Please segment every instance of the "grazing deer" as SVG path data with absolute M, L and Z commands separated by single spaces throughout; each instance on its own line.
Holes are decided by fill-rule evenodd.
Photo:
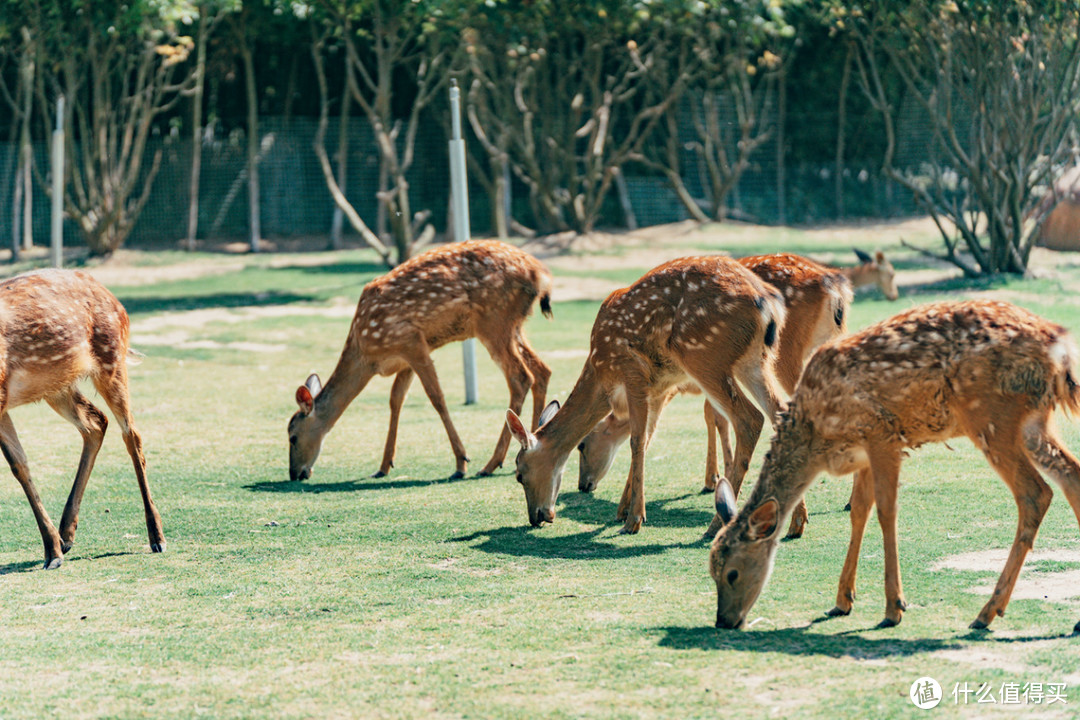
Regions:
M 150 495 L 140 434 L 135 430 L 130 404 L 126 363 L 129 356 L 129 319 L 122 305 L 103 285 L 88 275 L 74 271 L 46 270 L 22 274 L 0 283 L 0 448 L 26 494 L 40 530 L 45 549 L 45 569 L 56 569 L 74 542 L 80 503 L 108 424 L 107 417 L 78 390 L 77 383 L 88 376 L 120 424 L 142 496 L 151 551 L 163 552 L 166 545 L 160 517 Z M 83 438 L 83 449 L 74 482 L 63 512 L 59 533 L 49 518 L 31 478 L 26 458 L 10 416 L 10 409 L 44 399 L 53 410 L 76 426 Z
M 776 376 L 786 393 L 793 392 L 805 362 L 813 351 L 825 342 L 846 332 L 846 316 L 852 297 L 850 284 L 841 272 L 796 255 L 781 253 L 741 258 L 738 262 L 781 292 L 785 302 L 786 318 L 780 331 L 776 360 Z M 734 458 L 729 443 L 727 418 L 706 401 L 704 411 L 708 440 L 704 492 L 713 492 L 719 479 L 716 454 L 716 430 L 720 436 L 724 461 L 724 473 L 737 495 L 763 424 L 762 415 L 748 405 L 742 417 L 735 420 L 747 425 L 738 436 Z M 610 413 L 580 444 L 579 491 L 591 492 L 609 469 L 620 446 L 629 434 L 629 422 Z M 788 537 L 801 537 L 807 520 L 805 505 L 801 503 L 792 516 Z M 680 385 L 680 392 L 701 392 L 695 383 Z M 719 518 L 715 518 L 705 536 L 711 538 L 720 526 Z
M 851 282 L 854 289 L 858 289 L 866 286 L 877 285 L 888 300 L 895 301 L 899 295 L 895 279 L 895 270 L 882 251 L 878 250 L 873 256 L 857 248 L 852 249 L 860 261 L 859 265 L 839 269 Z
M 414 374 L 419 378 L 448 435 L 456 459 L 455 479 L 465 476 L 468 458 L 450 417 L 430 353 L 447 343 L 477 337 L 503 372 L 510 388 L 510 407 L 519 413 L 530 389 L 534 400 L 534 426 L 543 408 L 550 371 L 526 340 L 522 327 L 537 297 L 543 314 L 550 318 L 551 273 L 536 259 L 511 245 L 496 241 L 466 241 L 432 249 L 413 258 L 365 286 L 337 366 L 324 387 L 314 373 L 295 393 L 299 409 L 288 422 L 290 478 L 294 481 L 309 478 L 325 436 L 374 375 L 395 376 L 390 397 L 390 422 L 382 462 L 374 477 L 384 477 L 393 466 L 400 410 Z M 479 475 L 489 475 L 502 465 L 511 437 L 504 427 L 493 454 Z
M 590 352 L 580 376 L 562 408 L 533 435 L 513 411 L 507 413 L 507 426 L 523 447 L 516 459 L 517 479 L 524 487 L 531 525 L 552 522 L 563 469 L 568 455 L 607 413 L 613 412 L 616 419 L 625 418 L 630 430 L 632 459 L 629 475 L 618 508 L 618 518 L 624 520 L 623 533 L 636 533 L 645 519 L 643 485 L 645 452 L 663 408 L 681 384 L 692 383 L 700 387 L 712 405 L 737 420 L 736 429 L 742 447 L 754 429 L 753 415 L 760 417 L 737 383 L 746 387 L 771 417 L 782 407 L 773 367 L 776 341 L 785 316 L 782 295 L 736 261 L 721 256 L 676 259 L 652 270 L 628 288 L 615 291 L 603 303 L 592 328 Z
M 972 301 L 926 304 L 820 348 L 808 364 L 788 408 L 782 416 L 757 483 L 741 511 L 736 516 L 733 495 L 726 482 L 717 487 L 717 509 L 726 522 L 711 545 L 710 570 L 718 591 L 716 627 L 738 628 L 765 585 L 778 547 L 778 529 L 819 472 L 856 473 L 850 511 L 851 537 L 831 615 L 846 615 L 852 610 L 859 550 L 868 516 L 875 503 L 884 541 L 886 606 L 883 628 L 898 624 L 906 607 L 901 585 L 897 537 L 897 493 L 899 469 L 905 449 L 960 436 L 970 437 L 1012 491 L 1019 510 L 1019 523 L 1008 559 L 991 597 L 970 627 L 981 629 L 1004 612 L 1016 580 L 1053 494 L 1039 473 L 1040 469 L 1059 485 L 1080 522 L 1080 463 L 1062 444 L 1052 427 L 1052 411 L 1058 406 L 1080 413 L 1079 355 L 1066 330 L 1027 311 L 1003 302 Z

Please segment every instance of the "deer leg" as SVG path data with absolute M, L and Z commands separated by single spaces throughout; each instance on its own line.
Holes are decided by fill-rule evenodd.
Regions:
M 510 391 L 509 408 L 520 416 L 525 397 L 533 383 L 534 379 L 524 360 L 517 352 L 518 345 L 514 343 L 507 347 L 489 346 L 489 353 L 502 370 Z M 502 466 L 507 453 L 511 439 L 509 427 L 503 422 L 501 432 L 490 460 L 477 474 L 482 477 L 489 476 Z M 534 429 L 538 418 L 538 414 L 533 421 Z
M 874 504 L 874 492 L 873 475 L 868 468 L 855 473 L 851 498 L 851 511 L 850 515 L 851 531 L 849 545 L 840 578 L 835 607 L 826 614 L 830 616 L 848 615 L 852 610 L 856 589 L 856 575 L 862 541 L 869 516 Z
M 1052 428 L 1041 422 L 1038 427 L 1025 429 L 1024 439 L 1027 450 L 1038 467 L 1062 489 L 1079 523 L 1080 523 L 1080 463 L 1061 442 Z M 1080 621 L 1074 628 L 1074 632 L 1080 633 Z
M 164 552 L 166 545 L 160 515 L 151 497 L 146 472 L 146 464 L 141 437 L 135 428 L 130 406 L 126 368 L 123 359 L 116 365 L 112 376 L 94 377 L 94 385 L 106 402 L 119 424 L 125 444 L 132 461 L 137 481 L 143 501 L 150 548 L 153 553 Z
M 660 414 L 669 396 L 654 401 L 643 397 L 632 398 L 628 387 L 629 420 L 630 424 L 631 466 L 619 510 L 620 519 L 625 519 L 619 534 L 633 534 L 638 532 L 646 517 L 643 489 L 645 455 Z
M 456 469 L 449 479 L 458 479 L 463 478 L 467 470 L 468 459 L 462 442 L 451 420 L 436 372 L 435 367 L 423 338 L 418 338 L 418 342 L 414 348 L 414 352 L 408 360 L 409 364 L 421 382 L 429 400 L 441 419 L 455 455 Z
M 730 477 L 733 471 L 733 459 L 729 436 L 729 424 L 725 416 L 717 412 L 707 399 L 704 405 L 704 414 L 707 433 L 707 446 L 705 480 L 702 494 L 713 493 L 720 478 L 717 461 L 716 435 L 719 435 L 721 451 L 724 465 L 724 477 Z
M 407 368 L 397 373 L 393 383 L 390 396 L 390 416 L 388 432 L 383 458 L 378 471 L 371 476 L 375 478 L 385 477 L 394 466 L 394 459 L 396 451 L 396 442 L 401 408 L 406 396 L 414 374 L 411 368 Z
M 59 534 L 49 517 L 31 479 L 26 456 L 19 441 L 14 427 L 8 414 L 4 413 L 0 420 L 0 448 L 11 469 L 13 474 L 24 490 L 36 520 L 44 544 L 45 562 L 44 568 L 48 570 L 60 567 L 63 553 L 62 544 Z
M 1052 499 L 1052 490 L 1040 476 L 1034 466 L 1011 436 L 1003 432 L 991 433 L 985 431 L 976 436 L 981 439 L 984 453 L 991 464 L 1010 488 L 1018 508 L 1018 524 L 1016 534 L 1008 558 L 989 601 L 984 606 L 970 627 L 974 629 L 985 629 L 995 617 L 1003 615 L 1026 556 L 1032 547 L 1039 527 Z
M 737 497 L 749 465 L 750 459 L 761 432 L 764 420 L 762 415 L 749 401 L 729 375 L 711 387 L 702 385 L 710 402 L 718 414 L 723 414 L 731 421 L 735 431 L 735 450 L 731 470 L 731 474 L 728 478 Z M 724 523 L 716 513 L 704 535 L 708 539 L 712 538 Z
M 108 423 L 106 416 L 92 404 L 76 388 L 47 399 L 48 404 L 60 415 L 73 424 L 79 431 L 83 439 L 83 449 L 73 485 L 65 506 L 60 525 L 60 532 L 63 553 L 67 553 L 73 544 L 78 522 L 79 509 L 88 479 L 103 441 Z
M 871 450 L 870 461 L 878 519 L 882 532 L 884 551 L 884 565 L 886 604 L 885 618 L 877 626 L 883 628 L 890 627 L 900 624 L 906 605 L 903 594 L 898 556 L 898 548 L 897 503 L 899 470 L 901 458 L 899 452 L 877 448 Z
M 537 429 L 540 416 L 545 406 L 547 389 L 551 375 L 551 371 L 527 341 L 524 336 L 519 333 L 518 342 L 518 351 L 532 376 L 531 391 L 533 402 L 532 430 Z

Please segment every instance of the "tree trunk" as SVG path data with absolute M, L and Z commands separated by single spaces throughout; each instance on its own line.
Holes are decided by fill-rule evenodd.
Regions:
M 854 47 L 849 44 L 844 61 L 838 98 L 837 136 L 834 173 L 835 173 L 834 186 L 836 215 L 837 219 L 843 219 L 845 214 L 843 181 L 845 144 L 846 138 L 846 113 L 847 97 L 849 88 Z
M 786 70 L 782 67 L 778 72 L 777 146 L 776 153 L 777 211 L 779 224 L 786 225 L 786 179 L 785 156 L 786 90 Z
M 346 80 L 346 87 L 342 92 L 339 120 L 339 132 L 337 158 L 338 162 L 337 181 L 342 194 L 346 193 L 347 184 L 349 111 L 350 99 Z M 335 203 L 331 229 L 331 248 L 335 250 L 341 249 L 343 244 L 342 237 L 344 215 L 342 209 Z
M 206 16 L 207 8 L 205 4 L 199 6 L 199 17 L 195 79 L 195 86 L 193 90 L 192 125 L 192 160 L 190 186 L 190 195 L 186 244 L 188 251 L 195 251 L 198 226 L 200 177 L 201 173 L 202 139 L 202 113 L 205 78 L 207 36 L 207 27 Z
M 247 128 L 248 132 L 247 147 L 249 203 L 250 248 L 252 252 L 258 252 L 261 238 L 259 176 L 258 172 L 259 154 L 259 138 L 257 92 L 253 59 L 251 48 L 245 40 L 241 47 L 242 58 L 244 67 L 247 99 Z

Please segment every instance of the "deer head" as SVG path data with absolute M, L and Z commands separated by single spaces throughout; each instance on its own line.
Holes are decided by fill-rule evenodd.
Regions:
M 763 589 L 771 572 L 778 544 L 781 521 L 779 502 L 774 498 L 769 498 L 736 518 L 734 493 L 727 481 L 723 480 L 718 484 L 715 495 L 716 509 L 725 524 L 716 535 L 710 551 L 710 573 L 717 587 L 717 605 L 716 628 L 737 629 L 744 624 L 746 616 Z
M 296 400 L 300 408 L 288 421 L 289 453 L 289 472 L 291 481 L 304 480 L 310 477 L 312 468 L 320 452 L 322 443 L 326 430 L 325 426 L 316 415 L 315 400 L 323 387 L 317 374 L 311 374 L 303 385 L 296 390 Z
M 553 522 L 555 515 L 554 507 L 558 497 L 566 456 L 560 453 L 544 452 L 543 440 L 528 430 L 514 411 L 508 408 L 506 415 L 507 425 L 512 435 L 523 446 L 516 458 L 516 479 L 522 485 L 526 497 L 529 521 L 533 527 L 538 527 L 544 522 Z M 551 401 L 539 417 L 540 428 L 549 421 L 560 408 L 559 401 Z
M 613 463 L 620 445 L 629 433 L 628 422 L 616 420 L 613 416 L 608 416 L 576 447 L 579 451 L 579 492 L 592 492 L 607 473 Z
M 895 270 L 891 263 L 879 249 L 873 256 L 857 248 L 852 248 L 861 263 L 857 276 L 852 276 L 852 281 L 856 286 L 876 284 L 881 290 L 888 300 L 895 301 L 899 295 L 895 277 Z

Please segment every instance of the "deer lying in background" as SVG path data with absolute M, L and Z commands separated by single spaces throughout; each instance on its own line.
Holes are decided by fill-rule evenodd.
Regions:
M 22 274 L 0 284 L 0 448 L 27 496 L 44 542 L 45 570 L 60 567 L 64 554 L 73 546 L 81 500 L 108 424 L 107 417 L 78 390 L 78 382 L 88 376 L 119 422 L 143 500 L 151 551 L 163 552 L 166 544 L 158 512 L 150 496 L 141 439 L 134 426 L 128 387 L 129 319 L 122 305 L 104 286 L 88 275 L 73 271 L 47 270 Z M 83 449 L 74 482 L 63 512 L 59 533 L 52 523 L 33 484 L 25 455 L 10 416 L 10 409 L 44 399 L 54 411 L 76 426 L 83 438 Z
M 1059 406 L 1080 413 L 1079 354 L 1065 329 L 1024 310 L 1003 302 L 971 301 L 920 306 L 821 348 L 807 365 L 792 401 L 781 418 L 757 483 L 739 514 L 726 482 L 717 487 L 717 510 L 727 522 L 711 545 L 710 570 L 718 591 L 716 627 L 740 627 L 771 572 L 779 539 L 778 529 L 819 472 L 856 473 L 851 504 L 851 537 L 831 615 L 846 615 L 852 610 L 859 550 L 869 512 L 876 502 L 884 543 L 886 606 L 884 628 L 898 624 L 906 607 L 900 579 L 897 536 L 897 492 L 899 469 L 905 449 L 960 436 L 970 437 L 1012 491 L 1019 510 L 1017 532 L 1005 566 L 992 595 L 970 627 L 980 630 L 1005 611 L 1015 582 L 1053 495 L 1040 470 L 1059 485 L 1080 522 L 1080 462 L 1064 447 L 1052 427 L 1052 411 Z
M 741 420 L 735 424 L 740 446 L 746 446 L 753 424 L 748 418 L 754 410 L 737 383 L 747 388 L 772 418 L 782 406 L 773 366 L 777 336 L 785 318 L 782 296 L 737 262 L 725 257 L 680 258 L 653 269 L 630 287 L 613 292 L 602 305 L 592 328 L 590 352 L 581 374 L 563 407 L 533 435 L 513 412 L 507 412 L 508 427 L 523 447 L 516 459 L 517 479 L 524 487 L 531 525 L 552 522 L 564 464 L 569 454 L 606 414 L 613 412 L 616 419 L 626 418 L 631 438 L 631 467 L 618 508 L 618 518 L 625 521 L 621 533 L 636 533 L 645 519 L 643 487 L 645 452 L 663 407 L 681 384 L 691 382 L 700 388 L 714 407 Z
M 899 295 L 895 279 L 895 270 L 882 251 L 876 251 L 873 257 L 858 248 L 852 249 L 860 261 L 860 265 L 838 269 L 850 280 L 853 289 L 874 285 L 878 286 L 888 300 L 895 301 Z
M 784 324 L 780 330 L 776 358 L 776 376 L 786 393 L 793 392 L 805 362 L 813 351 L 825 342 L 846 333 L 846 318 L 852 295 L 850 284 L 841 272 L 794 254 L 778 254 L 740 258 L 738 262 L 779 291 L 783 297 L 786 311 Z M 729 480 L 737 497 L 763 424 L 762 415 L 750 405 L 741 406 L 742 414 L 732 418 L 736 424 L 743 423 L 733 457 L 728 438 L 728 419 L 706 400 L 704 410 L 708 441 L 704 491 L 712 494 L 719 479 L 716 451 L 716 434 L 720 435 L 724 464 L 724 477 Z M 629 421 L 617 418 L 612 412 L 579 445 L 579 491 L 591 492 L 608 471 L 620 446 L 629 435 Z M 801 502 L 792 517 L 788 537 L 801 537 L 807 520 L 805 504 Z M 711 539 L 721 524 L 717 516 L 705 534 Z M 693 382 L 679 387 L 680 392 L 701 392 Z
M 449 437 L 456 461 L 455 479 L 464 476 L 469 458 L 450 418 L 430 352 L 448 343 L 478 337 L 506 377 L 510 390 L 509 407 L 520 413 L 526 395 L 531 389 L 534 404 L 533 423 L 537 423 L 543 408 L 550 371 L 526 340 L 522 327 L 537 297 L 543 314 L 550 318 L 551 274 L 538 260 L 510 245 L 496 241 L 467 241 L 433 249 L 415 257 L 365 286 L 336 368 L 324 387 L 315 373 L 295 392 L 299 410 L 288 420 L 290 479 L 308 479 L 326 434 L 374 375 L 395 376 L 390 398 L 390 421 L 382 462 L 374 477 L 385 476 L 393 466 L 400 409 L 414 375 L 418 376 Z M 501 466 L 509 446 L 510 433 L 504 427 L 493 454 L 479 475 L 489 475 Z

